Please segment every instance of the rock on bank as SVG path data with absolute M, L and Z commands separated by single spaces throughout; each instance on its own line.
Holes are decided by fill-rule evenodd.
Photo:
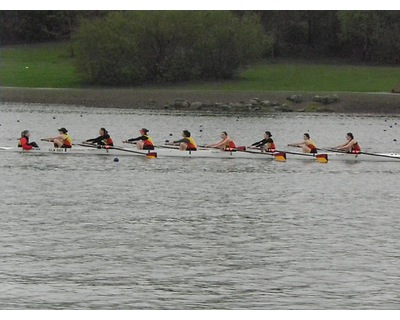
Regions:
M 345 92 L 331 93 L 274 92 L 254 91 L 227 91 L 197 90 L 149 89 L 92 88 L 84 89 L 23 88 L 9 87 L 0 87 L 0 102 L 23 103 L 58 104 L 76 105 L 94 107 L 129 108 L 168 109 L 189 110 L 200 110 L 236 112 L 328 112 L 351 113 L 396 114 L 400 114 L 400 94 L 380 93 L 349 93 Z

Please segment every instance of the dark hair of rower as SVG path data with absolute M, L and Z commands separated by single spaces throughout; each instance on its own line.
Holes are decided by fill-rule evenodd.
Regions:
M 29 132 L 29 130 L 25 130 L 21 132 L 21 138 L 24 137 L 26 137 Z
M 99 128 L 101 129 L 99 130 L 103 132 L 103 134 L 107 134 L 108 132 L 105 128 L 101 127 L 103 128 Z
M 186 137 L 190 137 L 191 135 L 191 134 L 188 130 L 184 130 L 183 133 L 185 136 Z
M 354 138 L 353 134 L 349 132 L 348 134 L 347 132 L 347 137 L 348 135 L 351 139 L 352 141 Z
M 310 139 L 310 135 L 308 133 L 304 133 L 304 137 L 305 136 L 308 138 L 306 139 Z
M 228 135 L 226 131 L 222 131 L 222 132 L 225 136 L 229 136 Z

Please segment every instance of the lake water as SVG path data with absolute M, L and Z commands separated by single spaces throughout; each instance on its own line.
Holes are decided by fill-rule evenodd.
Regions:
M 122 155 L 116 163 L 112 156 L 66 156 L 58 155 L 36 156 L 0 151 L 0 284 L 0 309 L 356 309 L 400 309 L 400 236 L 399 163 L 371 162 L 350 163 L 338 161 L 325 164 L 296 160 L 284 162 L 230 159 L 148 159 Z M 304 132 L 308 132 L 321 148 L 343 143 L 347 132 L 352 131 L 364 150 L 372 152 L 400 152 L 400 118 L 390 117 L 320 114 L 229 115 L 187 114 L 176 112 L 33 105 L 1 104 L 0 109 L 0 146 L 14 146 L 22 130 L 31 129 L 31 141 L 38 141 L 42 147 L 50 146 L 42 138 L 56 135 L 59 127 L 66 127 L 76 143 L 97 136 L 99 127 L 107 127 L 117 146 L 124 139 L 138 136 L 138 128 L 147 127 L 156 143 L 177 139 L 184 128 L 190 130 L 199 144 L 218 141 L 220 132 L 225 130 L 242 146 L 262 139 L 264 130 L 270 130 L 279 149 L 288 143 L 301 141 Z

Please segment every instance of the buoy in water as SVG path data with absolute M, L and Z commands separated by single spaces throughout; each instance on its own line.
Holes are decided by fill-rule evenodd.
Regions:
M 115 157 L 114 160 L 114 162 L 119 162 L 119 158 L 117 157 Z

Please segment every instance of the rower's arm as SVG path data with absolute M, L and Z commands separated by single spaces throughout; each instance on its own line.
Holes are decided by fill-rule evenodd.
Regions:
M 302 147 L 300 146 L 305 145 L 305 142 L 300 142 L 302 143 L 296 143 L 288 144 L 288 146 L 297 147 Z
M 339 150 L 348 148 L 350 144 L 350 142 L 346 142 L 346 143 L 339 145 L 333 148 L 338 149 L 339 149 Z
M 140 137 L 128 139 L 127 141 L 130 142 L 141 140 L 147 140 L 147 137 L 139 136 Z
M 261 141 L 256 142 L 250 145 L 252 146 L 259 147 L 261 145 L 262 145 L 263 140 L 259 140 Z
M 186 143 L 189 143 L 189 140 L 186 138 L 181 139 L 176 141 L 173 141 L 173 143 L 184 143 L 182 142 Z
M 218 147 L 223 146 L 226 142 L 227 144 L 228 139 L 225 139 L 217 143 L 215 143 L 209 146 L 214 147 Z
M 99 137 L 87 140 L 85 141 L 88 142 L 99 143 L 103 140 L 103 136 L 99 136 Z

